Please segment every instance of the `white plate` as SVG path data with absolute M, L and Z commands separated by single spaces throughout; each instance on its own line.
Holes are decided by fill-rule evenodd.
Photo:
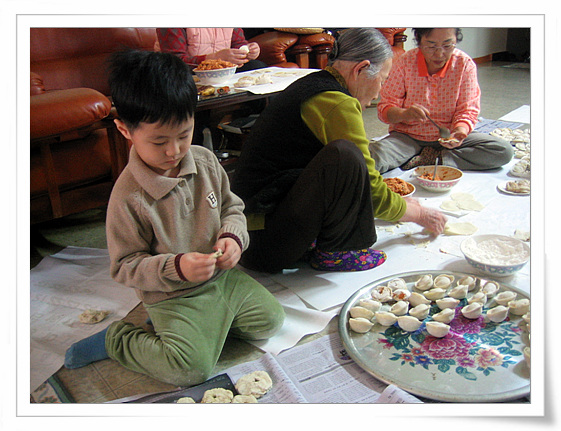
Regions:
M 530 195 L 530 192 L 515 192 L 508 190 L 507 189 L 507 183 L 510 181 L 520 181 L 518 180 L 509 180 L 501 183 L 497 185 L 497 189 L 502 192 L 511 195 L 525 196 Z
M 401 196 L 403 197 L 403 198 L 412 196 L 415 192 L 416 191 L 416 187 L 412 184 L 408 182 L 408 183 L 413 189 L 414 190 L 410 193 L 406 195 Z
M 435 277 L 440 274 L 450 274 L 455 276 L 454 286 L 459 278 L 465 275 L 471 275 L 479 280 L 488 280 L 475 275 L 445 271 L 418 271 L 389 276 L 376 281 L 360 289 L 349 298 L 341 310 L 339 321 L 339 331 L 346 350 L 356 363 L 376 378 L 388 384 L 393 384 L 415 395 L 436 400 L 451 402 L 495 402 L 513 400 L 526 396 L 530 393 L 530 373 L 522 352 L 524 347 L 528 345 L 528 333 L 520 328 L 521 317 L 509 314 L 509 320 L 499 323 L 484 323 L 482 318 L 469 320 L 460 315 L 456 316 L 451 324 L 452 329 L 446 337 L 439 339 L 429 336 L 423 326 L 417 331 L 412 333 L 403 332 L 397 325 L 386 327 L 376 323 L 370 331 L 363 334 L 352 331 L 348 326 L 349 310 L 361 299 L 370 297 L 370 292 L 375 286 L 384 285 L 393 278 L 404 278 L 410 291 L 420 275 L 431 274 Z M 524 292 L 500 282 L 500 291 L 513 290 L 518 294 L 518 298 L 529 298 Z M 433 301 L 430 314 L 440 311 Z M 485 307 L 492 303 L 490 299 Z

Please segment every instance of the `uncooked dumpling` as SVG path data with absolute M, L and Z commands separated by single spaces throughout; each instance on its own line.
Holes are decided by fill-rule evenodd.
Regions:
M 376 321 L 381 325 L 386 326 L 390 326 L 394 324 L 397 320 L 397 316 L 390 312 L 385 311 L 381 311 L 376 313 L 375 312 Z
M 419 304 L 409 310 L 409 315 L 415 317 L 420 320 L 421 320 L 425 319 L 428 315 L 430 311 L 430 306 L 427 304 Z
M 271 77 L 266 74 L 262 74 L 256 79 L 255 84 L 258 85 L 274 83 L 273 82 L 271 78 Z
M 349 325 L 351 329 L 355 332 L 360 333 L 365 333 L 369 331 L 372 327 L 374 324 L 369 320 L 365 318 L 361 317 L 356 317 L 358 318 L 350 318 L 349 321 Z
M 409 298 L 409 302 L 412 307 L 415 307 L 422 304 L 430 304 L 431 301 L 424 296 L 424 295 L 417 292 L 412 292 Z
M 247 75 L 238 79 L 238 80 L 234 85 L 234 87 L 238 88 L 239 87 L 248 87 L 255 84 L 256 82 L 256 78 L 248 75 Z
M 363 318 L 370 320 L 374 317 L 374 313 L 373 311 L 361 306 L 355 306 L 350 308 L 349 312 L 352 318 L 358 318 L 360 317 Z
M 459 299 L 463 299 L 467 297 L 467 295 L 469 287 L 468 285 L 458 285 L 452 288 L 451 288 L 448 294 L 451 298 Z
M 477 302 L 474 302 L 470 304 L 465 306 L 461 309 L 461 314 L 462 312 L 463 316 L 469 319 L 477 319 L 480 315 L 481 317 L 483 307 L 481 303 Z
M 421 326 L 422 322 L 418 319 L 412 316 L 400 316 L 397 318 L 397 322 L 400 328 L 408 332 L 413 332 L 417 330 Z
M 373 312 L 379 311 L 382 305 L 382 303 L 381 302 L 366 298 L 367 299 L 363 299 L 359 300 L 359 306 L 367 309 Z
M 391 306 L 390 311 L 392 313 L 397 316 L 402 316 L 406 314 L 409 308 L 409 303 L 405 301 L 400 300 Z
M 448 334 L 450 330 L 450 326 L 444 323 L 436 321 L 431 321 L 426 323 L 426 329 L 429 334 L 440 339 Z
M 497 306 L 490 309 L 486 312 L 486 317 L 491 321 L 497 323 L 504 321 L 508 315 L 508 308 L 502 305 Z

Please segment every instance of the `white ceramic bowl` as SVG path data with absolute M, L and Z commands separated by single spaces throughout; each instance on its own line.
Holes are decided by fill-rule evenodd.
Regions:
M 201 84 L 206 85 L 217 85 L 222 84 L 229 80 L 235 73 L 238 67 L 232 67 L 219 69 L 207 70 L 199 71 L 195 69 L 193 71 L 199 79 Z
M 490 234 L 488 235 L 478 235 L 472 236 L 462 241 L 460 248 L 467 262 L 473 267 L 484 274 L 497 277 L 504 277 L 512 275 L 524 267 L 530 258 L 530 249 L 529 245 L 518 239 L 506 236 Z
M 414 172 L 421 187 L 432 192 L 447 192 L 459 182 L 463 174 L 460 170 L 452 167 L 444 166 L 437 166 L 437 176 L 442 179 L 438 181 L 422 178 L 421 175 L 428 174 L 432 175 L 434 172 L 434 166 L 421 166 L 416 168 Z
M 408 182 L 408 184 L 412 187 L 412 191 L 408 194 L 406 195 L 401 196 L 403 197 L 408 197 L 414 194 L 416 190 L 416 187 L 412 184 Z

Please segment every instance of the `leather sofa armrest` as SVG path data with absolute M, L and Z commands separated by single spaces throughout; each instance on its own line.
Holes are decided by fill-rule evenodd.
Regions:
M 43 78 L 38 74 L 34 72 L 30 72 L 30 95 L 32 96 L 44 93 L 46 91 L 43 82 Z
M 402 33 L 407 29 L 405 28 L 377 28 L 386 38 L 390 44 L 391 46 L 395 46 L 395 42 L 394 39 L 397 34 L 401 35 L 400 42 L 404 35 Z
M 87 88 L 74 88 L 76 89 L 57 90 L 45 92 L 31 97 L 30 106 L 30 136 L 31 140 L 57 135 L 89 126 L 108 116 L 111 109 L 111 103 L 108 98 L 98 91 Z
M 308 45 L 312 47 L 312 48 L 319 45 L 328 45 L 332 47 L 336 39 L 331 35 L 327 33 L 315 33 L 317 34 L 300 35 L 298 43 Z
M 285 52 L 297 42 L 298 36 L 294 34 L 275 31 L 270 31 L 256 36 L 249 40 L 251 42 L 255 42 L 259 44 L 260 48 L 260 54 L 258 59 L 264 62 L 268 65 L 274 65 L 287 62 L 287 60 Z

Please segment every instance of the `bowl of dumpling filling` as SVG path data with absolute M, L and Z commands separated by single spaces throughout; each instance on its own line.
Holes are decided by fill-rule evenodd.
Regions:
M 460 180 L 463 174 L 459 169 L 451 167 L 439 165 L 436 170 L 436 176 L 434 173 L 435 169 L 434 165 L 430 166 L 419 166 L 414 171 L 414 175 L 421 187 L 428 191 L 435 192 L 444 192 L 448 191 L 456 185 Z
M 526 265 L 530 258 L 530 246 L 525 242 L 516 238 L 500 235 L 488 234 L 490 235 L 474 235 L 464 240 L 460 245 L 460 249 L 466 260 L 472 267 L 486 275 L 501 277 L 509 276 L 519 271 Z
M 415 191 L 415 186 L 412 184 L 399 178 L 392 177 L 394 178 L 384 178 L 383 181 L 387 185 L 389 189 L 403 197 L 408 197 L 412 195 Z
M 218 85 L 223 84 L 233 77 L 238 67 L 233 63 L 221 60 L 203 60 L 193 71 L 202 85 Z

